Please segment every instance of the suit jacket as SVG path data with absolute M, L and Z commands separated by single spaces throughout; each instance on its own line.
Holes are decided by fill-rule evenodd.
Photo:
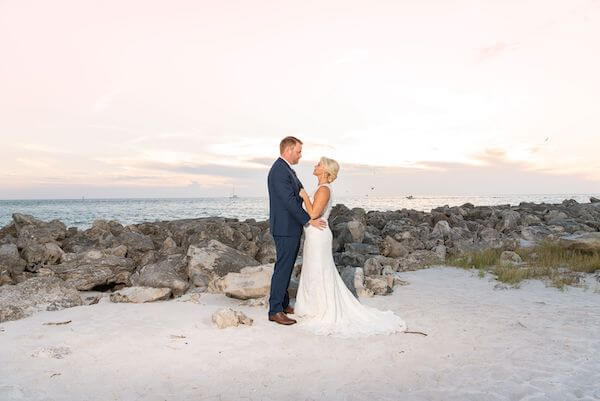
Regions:
M 273 236 L 301 236 L 304 225 L 309 222 L 310 218 L 308 214 L 302 207 L 302 200 L 299 195 L 302 185 L 286 161 L 279 157 L 273 164 L 268 175 L 268 184 L 270 215 L 270 231 Z

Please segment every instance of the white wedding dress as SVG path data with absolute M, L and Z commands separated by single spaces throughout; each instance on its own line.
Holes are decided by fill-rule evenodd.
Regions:
M 406 330 L 406 323 L 391 311 L 382 311 L 361 304 L 346 286 L 336 268 L 332 252 L 332 233 L 329 227 L 322 230 L 310 226 L 304 229 L 305 238 L 303 252 L 303 262 L 296 299 L 295 314 L 298 318 L 298 326 L 317 334 L 341 337 L 358 337 L 379 334 L 388 334 L 396 332 L 402 332 Z M 330 184 L 321 184 L 328 186 L 330 190 L 330 198 L 321 218 L 327 221 L 331 210 L 333 195 Z

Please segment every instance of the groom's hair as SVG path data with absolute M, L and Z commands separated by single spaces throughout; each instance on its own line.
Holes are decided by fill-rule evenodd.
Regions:
M 284 138 L 283 138 L 280 143 L 280 154 L 283 154 L 286 148 L 290 146 L 294 146 L 299 143 L 300 144 L 304 144 L 297 138 L 292 136 L 288 136 Z

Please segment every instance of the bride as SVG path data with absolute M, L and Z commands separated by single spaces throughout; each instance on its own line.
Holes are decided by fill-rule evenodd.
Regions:
M 304 228 L 305 238 L 303 252 L 303 262 L 295 306 L 295 314 L 299 316 L 300 325 L 317 334 L 331 335 L 345 337 L 365 336 L 375 334 L 386 334 L 405 331 L 407 326 L 402 319 L 390 311 L 381 311 L 361 304 L 348 289 L 338 273 L 332 254 L 332 231 L 327 227 L 322 230 L 310 226 Z M 306 210 L 312 219 L 320 217 L 327 222 L 332 206 L 332 189 L 330 184 L 336 179 L 339 168 L 338 162 L 323 156 L 312 172 L 318 179 L 318 186 L 312 201 L 304 189 L 300 189 L 300 195 L 303 199 Z

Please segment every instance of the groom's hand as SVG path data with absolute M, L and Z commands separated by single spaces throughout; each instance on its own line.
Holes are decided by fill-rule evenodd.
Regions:
M 315 227 L 320 230 L 323 230 L 327 225 L 326 221 L 320 218 L 316 219 L 311 219 L 309 223 L 314 227 Z

